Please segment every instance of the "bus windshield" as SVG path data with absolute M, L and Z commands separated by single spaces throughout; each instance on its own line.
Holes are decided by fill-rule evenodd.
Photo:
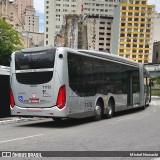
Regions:
M 54 66 L 55 55 L 56 49 L 54 48 L 50 49 L 49 49 L 45 51 L 28 52 L 17 52 L 15 55 L 15 66 L 16 70 L 36 69 L 53 68 Z

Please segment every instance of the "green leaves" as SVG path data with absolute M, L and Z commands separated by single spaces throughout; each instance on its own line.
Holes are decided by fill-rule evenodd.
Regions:
M 9 65 L 10 56 L 12 52 L 16 50 L 22 46 L 21 40 L 19 32 L 13 29 L 13 27 L 2 19 L 0 19 L 0 65 Z

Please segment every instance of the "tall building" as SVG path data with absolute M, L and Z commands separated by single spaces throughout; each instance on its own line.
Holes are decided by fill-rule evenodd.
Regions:
M 54 39 L 55 37 L 58 33 L 64 22 L 64 15 L 67 14 L 73 14 L 71 13 L 81 14 L 85 16 L 87 15 L 94 16 L 109 16 L 107 17 L 113 16 L 115 6 L 117 6 L 119 0 L 93 0 L 95 1 L 87 0 L 54 0 L 56 1 L 50 0 L 45 0 L 45 36 L 44 45 L 54 45 Z
M 32 6 L 26 6 L 26 8 L 24 14 L 24 25 L 25 23 L 24 28 L 24 30 L 26 31 L 33 32 L 37 32 L 38 34 L 39 30 L 39 18 L 40 17 L 36 16 L 36 12 L 34 7 Z
M 20 20 L 18 15 L 17 10 L 14 4 L 9 0 L 0 0 L 0 18 L 4 18 L 7 22 L 13 26 L 13 28 L 20 32 L 22 32 L 23 28 L 23 25 Z
M 153 58 L 152 62 L 155 63 L 160 63 L 160 41 L 156 42 L 154 42 L 153 47 Z
M 19 17 L 22 22 L 23 24 L 24 22 L 24 14 L 27 6 L 33 6 L 33 0 L 14 0 L 15 5 L 16 5 Z
M 119 4 L 119 0 L 77 0 L 77 13 L 80 14 L 88 15 L 97 16 L 95 15 L 106 16 L 113 17 L 114 13 L 114 11 L 115 7 Z
M 111 37 L 112 44 L 111 42 L 112 53 L 117 54 L 124 57 L 137 61 L 141 63 L 145 63 L 152 62 L 152 58 L 153 38 L 153 23 L 154 19 L 155 7 L 154 5 L 147 5 L 147 0 L 121 0 L 121 1 L 120 5 L 116 7 L 114 17 L 112 29 L 112 39 Z
M 56 35 L 59 31 L 62 25 L 64 20 L 64 16 L 65 14 L 74 13 L 76 12 L 76 7 L 77 3 L 76 0 L 45 0 L 45 10 L 44 8 L 45 15 L 44 20 L 45 18 L 44 31 L 44 45 L 47 46 L 54 45 L 54 39 Z
M 154 26 L 153 39 L 154 42 L 160 41 L 160 13 L 156 13 L 154 20 Z
M 113 17 L 101 16 L 97 16 L 91 15 L 93 16 L 87 16 L 85 20 L 86 21 L 87 29 L 87 33 L 88 49 L 92 50 L 96 50 L 110 52 L 111 33 L 111 25 L 113 21 Z

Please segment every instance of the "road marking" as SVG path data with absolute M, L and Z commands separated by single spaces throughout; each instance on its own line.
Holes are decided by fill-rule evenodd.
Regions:
M 125 118 L 117 120 L 118 121 L 123 121 L 131 119 L 133 119 L 133 117 L 127 117 L 129 118 Z
M 154 105 L 156 106 L 157 105 L 154 101 Z
M 43 134 L 40 134 L 36 135 L 24 137 L 13 139 L 2 141 L 0 141 L 0 144 L 8 142 L 16 141 L 17 140 L 21 140 L 25 139 L 32 138 L 40 136 L 44 135 Z

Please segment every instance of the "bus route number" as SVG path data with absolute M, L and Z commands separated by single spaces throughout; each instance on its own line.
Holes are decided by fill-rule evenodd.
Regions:
M 92 108 L 92 102 L 85 102 L 85 107 L 90 108 Z

